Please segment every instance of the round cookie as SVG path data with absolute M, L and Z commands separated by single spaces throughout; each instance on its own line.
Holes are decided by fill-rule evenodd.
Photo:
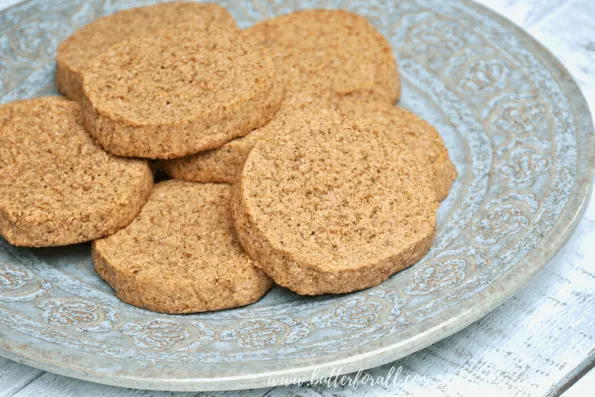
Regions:
M 246 136 L 234 139 L 215 149 L 178 159 L 160 161 L 158 167 L 173 178 L 182 180 L 198 182 L 233 183 L 237 174 L 249 153 L 259 139 L 265 135 L 282 127 L 286 118 L 295 109 L 284 104 L 271 121 L 264 126 L 251 132 Z
M 212 183 L 233 183 L 236 175 L 243 164 L 249 152 L 270 127 L 267 127 L 276 120 L 274 119 L 265 126 L 255 130 L 243 137 L 234 139 L 218 148 L 177 159 L 167 160 L 159 162 L 158 168 L 164 171 L 171 177 L 176 179 L 195 182 Z
M 151 171 L 146 161 L 116 157 L 102 150 L 85 131 L 81 122 L 80 108 L 78 104 L 59 97 L 45 97 L 9 103 L 0 107 L 0 222 L 0 234 L 12 245 L 36 247 L 57 246 L 84 242 L 108 235 L 129 224 L 137 214 L 151 192 L 153 181 Z
M 237 234 L 248 255 L 278 284 L 304 295 L 351 292 L 379 284 L 395 273 L 415 263 L 427 252 L 433 241 L 438 203 L 428 181 L 411 153 L 376 121 L 359 115 L 331 110 L 319 110 L 295 115 L 282 129 L 259 140 L 248 156 L 234 187 L 232 207 Z
M 287 88 L 287 103 L 314 102 L 329 95 L 341 97 L 352 96 L 364 99 L 376 99 L 391 104 L 398 99 L 400 92 L 400 79 L 391 47 L 384 37 L 363 17 L 343 10 L 322 10 L 318 9 L 296 12 L 261 22 L 248 29 L 247 33 L 271 49 Z
M 423 171 L 427 173 L 429 181 L 435 192 L 437 201 L 441 201 L 446 198 L 457 175 L 456 169 L 448 154 L 448 151 L 438 131 L 431 125 L 420 117 L 404 109 L 377 101 L 364 101 L 342 100 L 335 105 L 346 111 L 354 111 L 373 119 L 385 126 L 387 130 L 393 132 L 406 145 L 410 152 L 414 155 Z
M 252 303 L 260 299 L 272 285 L 271 279 L 255 266 L 242 249 L 234 233 L 230 209 L 231 186 L 222 184 L 199 184 L 170 180 L 156 184 L 152 194 L 138 216 L 129 226 L 106 238 L 95 241 L 92 246 L 92 256 L 98 274 L 115 290 L 118 297 L 129 304 L 154 311 L 175 314 L 200 312 L 237 307 Z
M 214 148 L 265 124 L 274 116 L 281 104 L 284 90 L 277 80 L 274 64 L 266 49 L 240 32 L 232 31 L 207 32 L 193 29 L 192 22 L 161 31 L 157 35 L 139 37 L 117 43 L 86 66 L 83 75 L 83 89 L 85 96 L 82 103 L 84 126 L 105 149 L 117 155 L 158 159 L 177 158 Z
M 57 60 L 55 81 L 58 90 L 73 100 L 81 101 L 83 96 L 82 89 L 82 73 L 87 63 L 113 45 L 127 38 L 149 34 L 163 28 L 191 21 L 195 24 L 195 29 L 212 30 L 239 30 L 233 19 L 225 8 L 212 4 L 200 4 L 192 2 L 172 2 L 120 11 L 112 15 L 101 18 L 76 31 L 60 44 L 57 51 Z

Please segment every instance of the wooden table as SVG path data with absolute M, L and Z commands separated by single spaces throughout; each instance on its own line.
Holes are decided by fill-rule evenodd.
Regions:
M 595 201 L 592 199 L 584 217 L 570 241 L 551 263 L 522 291 L 489 315 L 462 331 L 432 346 L 393 363 L 365 372 L 374 376 L 387 376 L 392 366 L 400 373 L 392 385 L 361 385 L 356 389 L 347 387 L 331 388 L 320 386 L 301 388 L 294 386 L 225 393 L 197 393 L 206 396 L 218 395 L 259 397 L 270 396 L 450 396 L 548 396 L 581 397 L 595 395 L 595 370 L 588 371 L 595 365 Z M 560 58 L 580 85 L 593 112 L 595 108 L 595 0 L 479 0 L 482 4 L 499 12 L 524 28 Z M 16 397 L 173 396 L 169 393 L 125 389 L 86 382 L 55 375 L 0 358 L 0 397 Z M 1 9 L 21 0 L 0 0 Z M 196 393 L 174 393 L 175 397 L 196 395 Z

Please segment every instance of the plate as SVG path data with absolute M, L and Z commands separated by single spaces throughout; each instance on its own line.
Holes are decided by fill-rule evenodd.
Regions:
M 438 128 L 460 173 L 449 196 L 440 206 L 437 238 L 425 259 L 375 288 L 347 295 L 303 298 L 277 286 L 255 305 L 239 309 L 194 315 L 161 315 L 123 304 L 93 270 L 88 245 L 46 249 L 16 249 L 0 239 L 0 349 L 5 357 L 52 372 L 96 382 L 135 388 L 194 391 L 266 387 L 273 381 L 288 381 L 355 371 L 390 362 L 438 341 L 476 321 L 521 289 L 566 242 L 585 208 L 593 174 L 593 126 L 586 102 L 566 69 L 544 48 L 508 21 L 469 1 L 453 0 L 352 1 L 344 0 L 285 2 L 257 0 L 223 1 L 241 27 L 300 8 L 344 8 L 365 16 L 390 40 L 399 61 L 403 82 L 401 105 L 424 117 Z M 151 1 L 65 0 L 54 2 L 31 0 L 0 13 L 0 102 L 52 93 L 56 46 L 74 30 L 100 16 Z

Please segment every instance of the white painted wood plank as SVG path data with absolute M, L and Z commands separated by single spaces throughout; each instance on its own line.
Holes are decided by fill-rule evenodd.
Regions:
M 171 393 L 129 389 L 111 387 L 90 382 L 86 382 L 60 376 L 46 372 L 30 384 L 21 390 L 16 396 L 43 397 L 52 397 L 56 396 L 65 397 L 99 396 L 112 397 L 124 395 L 132 397 L 162 397 L 171 396 Z M 175 393 L 179 397 L 188 397 L 193 394 Z
M 23 0 L 0 0 L 0 10 L 7 8 L 22 1 Z
M 12 396 L 43 373 L 44 372 L 15 362 L 2 357 L 0 357 L 0 397 L 10 397 Z
M 592 370 L 583 377 L 562 395 L 562 397 L 583 397 L 587 396 L 592 395 L 595 388 L 595 370 Z
M 579 84 L 589 103 L 592 113 L 595 108 L 595 0 L 573 0 L 545 18 L 529 30 L 531 34 L 554 53 L 565 65 Z
M 114 397 L 119 397 L 123 396 L 130 397 L 188 397 L 200 395 L 201 397 L 228 396 L 240 396 L 262 397 L 268 393 L 271 389 L 248 390 L 235 392 L 205 393 L 178 393 L 131 389 L 108 386 L 61 376 L 46 372 L 15 395 L 15 397 Z
M 571 0 L 475 0 L 479 3 L 498 12 L 526 29 L 538 22 L 551 13 L 570 1 Z

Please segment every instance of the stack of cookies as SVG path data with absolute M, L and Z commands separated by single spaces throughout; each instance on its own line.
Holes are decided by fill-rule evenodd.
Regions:
M 232 308 L 258 301 L 274 283 L 304 295 L 350 292 L 374 286 L 421 259 L 433 243 L 438 203 L 446 197 L 457 174 L 439 133 L 421 118 L 394 105 L 400 94 L 399 75 L 393 53 L 385 38 L 360 16 L 341 10 L 309 10 L 277 17 L 241 31 L 225 8 L 210 4 L 174 2 L 119 12 L 96 21 L 75 32 L 58 47 L 56 86 L 68 98 L 46 97 L 5 104 L 0 109 L 0 233 L 10 244 L 33 247 L 57 246 L 92 241 L 92 256 L 98 274 L 113 287 L 120 299 L 133 305 L 164 313 L 189 313 Z M 164 172 L 171 178 L 154 185 L 152 171 Z

